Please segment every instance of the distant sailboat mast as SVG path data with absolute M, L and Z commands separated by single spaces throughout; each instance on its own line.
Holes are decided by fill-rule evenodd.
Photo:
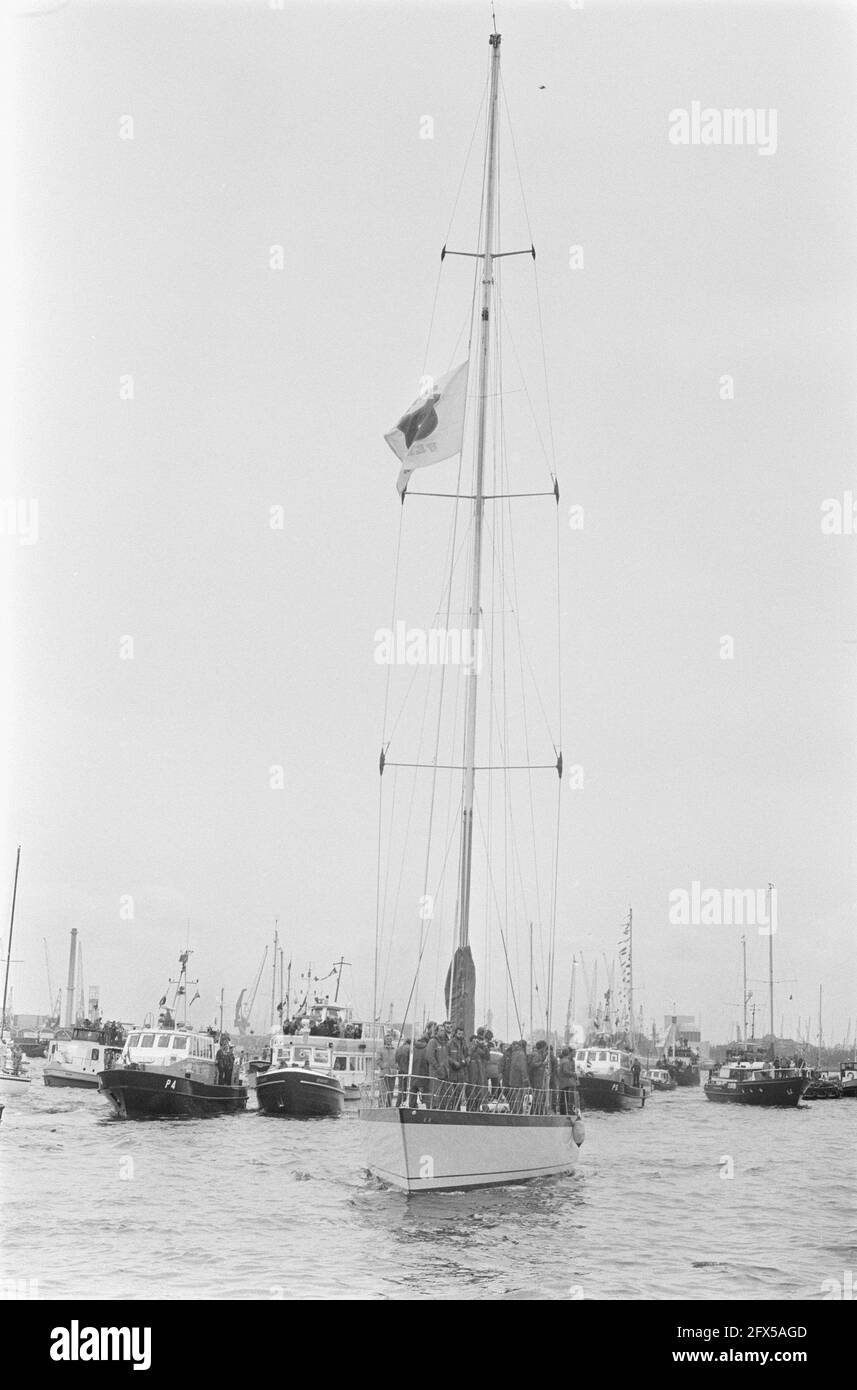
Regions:
M 12 941 L 21 849 L 20 844 L 17 848 L 16 863 L 14 879 L 6 962 L 5 969 L 2 1011 L 0 1018 L 0 1043 L 4 1041 L 9 975 L 12 956 Z
M 633 1000 L 633 958 L 632 935 L 632 909 L 629 905 L 628 922 L 628 997 L 629 1019 L 629 1041 L 632 1052 L 635 1044 L 635 1030 Z

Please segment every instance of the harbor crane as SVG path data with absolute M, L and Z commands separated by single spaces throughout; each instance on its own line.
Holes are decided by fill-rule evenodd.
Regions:
M 245 1006 L 243 1001 L 248 989 L 243 988 L 238 997 L 235 1008 L 234 1025 L 240 1036 L 246 1035 L 250 1030 L 251 1016 L 268 953 L 268 948 L 266 944 L 263 954 L 253 985 L 249 993 L 249 999 Z

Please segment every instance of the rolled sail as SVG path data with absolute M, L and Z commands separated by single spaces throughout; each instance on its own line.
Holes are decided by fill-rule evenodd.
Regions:
M 476 978 L 475 966 L 469 946 L 457 948 L 445 980 L 445 1000 L 448 1019 L 455 1028 L 461 1027 L 464 1031 L 465 1039 L 469 1039 L 475 1031 L 475 1000 Z

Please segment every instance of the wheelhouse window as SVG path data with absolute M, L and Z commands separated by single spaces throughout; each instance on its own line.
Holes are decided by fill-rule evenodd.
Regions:
M 179 1051 L 186 1049 L 188 1040 L 186 1036 L 182 1035 L 177 1035 L 172 1038 L 172 1048 Z
M 141 1036 L 140 1045 L 143 1048 L 152 1048 L 154 1045 L 154 1034 L 145 1034 Z
M 158 1048 L 169 1048 L 171 1039 L 169 1034 L 162 1034 L 158 1036 L 157 1044 Z
M 133 1048 L 139 1045 L 140 1034 L 135 1033 L 130 1035 L 128 1039 L 128 1047 Z
M 99 1052 L 98 1048 L 92 1048 L 90 1061 L 99 1061 Z
M 608 1055 L 606 1051 L 599 1051 L 597 1055 L 597 1061 L 607 1061 Z

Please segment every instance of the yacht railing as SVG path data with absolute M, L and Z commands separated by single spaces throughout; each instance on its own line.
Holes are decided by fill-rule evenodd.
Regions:
M 387 1074 L 379 1078 L 379 1085 L 370 1102 L 383 1108 L 413 1108 L 484 1113 L 543 1114 L 554 1113 L 576 1115 L 579 1109 L 579 1099 L 576 1087 L 553 1088 L 507 1087 L 496 1081 L 488 1081 L 484 1084 L 452 1081 L 436 1078 Z

